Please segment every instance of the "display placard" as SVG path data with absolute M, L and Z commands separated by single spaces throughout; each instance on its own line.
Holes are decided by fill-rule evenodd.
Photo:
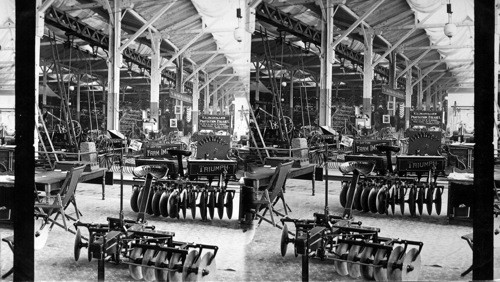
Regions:
M 442 124 L 442 111 L 411 111 L 410 114 L 410 125 L 411 127 L 416 126 L 420 126 L 433 127 L 431 126 L 440 127 Z
M 398 171 L 403 172 L 428 172 L 431 170 L 435 170 L 436 172 L 440 172 L 444 171 L 445 165 L 445 158 L 442 156 L 396 156 L 396 162 Z
M 381 155 L 385 153 L 379 151 L 377 148 L 378 145 L 385 145 L 389 146 L 391 142 L 390 140 L 361 140 L 355 139 L 353 145 L 353 153 L 356 154 L 372 154 Z
M 222 130 L 225 131 L 229 131 L 231 123 L 230 116 L 231 115 L 200 115 L 199 118 L 199 129 L 202 130 L 211 130 L 218 131 Z
M 179 144 L 149 144 L 144 147 L 144 157 L 151 158 L 169 158 L 173 157 L 168 153 L 168 150 L 173 149 L 182 149 L 182 144 L 178 143 Z
M 230 148 L 231 136 L 203 135 L 196 135 L 191 140 L 196 142 L 197 149 L 196 154 L 196 158 L 201 159 L 207 158 L 210 159 L 227 159 L 227 153 Z

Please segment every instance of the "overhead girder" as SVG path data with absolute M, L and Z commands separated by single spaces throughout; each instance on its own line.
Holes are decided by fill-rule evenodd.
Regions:
M 293 18 L 279 10 L 263 2 L 256 8 L 256 17 L 257 19 L 277 27 L 278 29 L 294 35 L 300 38 L 305 42 L 310 42 L 319 46 L 321 45 L 321 32 L 313 27 L 307 25 Z M 340 57 L 347 59 L 360 65 L 364 65 L 364 56 L 359 52 L 350 49 L 347 45 L 340 43 L 335 48 L 335 53 Z M 389 69 L 380 65 L 374 66 L 374 72 L 387 78 L 389 77 Z M 398 84 L 404 86 L 406 81 L 402 78 L 398 78 Z
M 45 16 L 45 23 L 58 28 L 68 33 L 84 40 L 92 46 L 97 46 L 107 50 L 109 45 L 109 36 L 101 31 L 96 29 L 74 17 L 52 6 L 47 9 Z M 124 60 L 135 64 L 142 68 L 150 70 L 151 68 L 151 59 L 137 52 L 130 48 L 125 48 L 122 53 Z M 173 82 L 176 82 L 176 73 L 165 69 L 162 73 L 163 77 Z M 185 85 L 187 89 L 192 89 L 192 83 L 187 81 Z

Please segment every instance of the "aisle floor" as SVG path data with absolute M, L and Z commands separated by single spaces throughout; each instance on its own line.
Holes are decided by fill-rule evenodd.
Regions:
M 217 256 L 217 273 L 210 277 L 209 281 L 296 281 L 301 279 L 301 258 L 293 256 L 293 246 L 289 246 L 288 254 L 283 258 L 280 253 L 280 242 L 281 230 L 265 222 L 258 227 L 244 232 L 237 219 L 239 192 L 235 183 L 236 191 L 233 218 L 228 220 L 226 216 L 221 220 L 217 217 L 210 221 L 202 222 L 199 217 L 192 219 L 189 212 L 186 219 L 174 219 L 145 215 L 149 225 L 154 225 L 159 230 L 175 232 L 175 240 L 218 245 L 220 250 Z M 362 221 L 363 225 L 381 228 L 380 236 L 421 241 L 425 244 L 422 251 L 422 268 L 420 280 L 470 280 L 473 276 L 460 277 L 460 273 L 470 265 L 472 260 L 472 252 L 467 243 L 459 237 L 473 231 L 471 222 L 454 221 L 450 222 L 444 212 L 439 216 L 425 214 L 419 217 L 402 216 L 399 212 L 393 215 L 368 214 L 354 211 L 355 221 Z M 97 280 L 97 261 L 88 262 L 86 258 L 86 249 L 82 249 L 81 259 L 75 263 L 73 256 L 74 235 L 58 227 L 54 227 L 44 248 L 35 252 L 36 268 L 36 280 Z M 100 185 L 88 184 L 79 184 L 77 191 L 77 202 L 83 214 L 82 222 L 105 223 L 108 216 L 117 217 L 119 210 L 119 185 L 115 183 L 113 187 L 107 185 L 106 200 L 101 200 Z M 316 196 L 311 196 L 311 182 L 303 180 L 288 180 L 285 197 L 291 209 L 290 217 L 294 218 L 311 219 L 314 212 L 322 212 L 324 208 L 324 182 L 316 182 Z M 315 281 L 354 280 L 349 277 L 342 277 L 337 274 L 331 261 L 320 261 L 312 259 L 310 263 L 310 279 Z M 106 263 L 106 279 L 114 281 L 132 280 L 125 264 L 117 265 Z M 340 182 L 336 181 L 329 181 L 329 209 L 332 214 L 340 214 L 343 210 L 339 203 Z M 12 266 L 12 254 L 4 242 L 0 254 L 2 274 Z M 130 208 L 129 201 L 132 189 L 128 184 L 124 188 L 124 217 L 130 219 L 135 219 L 136 215 Z M 500 236 L 495 236 L 495 278 L 500 278 Z M 0 227 L 0 233 L 2 237 L 12 234 L 10 228 Z M 499 227 L 500 219 L 495 218 L 495 226 Z M 446 211 L 446 199 L 442 210 Z M 447 199 L 447 189 L 443 198 Z

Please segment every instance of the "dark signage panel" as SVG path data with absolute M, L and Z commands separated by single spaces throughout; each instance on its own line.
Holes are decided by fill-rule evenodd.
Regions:
M 182 145 L 183 144 L 148 144 L 144 149 L 144 157 L 153 158 L 168 158 L 172 157 L 168 152 L 169 149 L 181 149 Z
M 437 171 L 444 171 L 445 165 L 445 161 L 444 157 L 440 156 L 406 156 L 402 157 L 397 155 L 397 170 L 403 172 L 428 172 L 432 169 L 435 169 Z
M 375 154 L 379 155 L 386 154 L 379 151 L 376 146 L 381 145 L 390 145 L 391 141 L 389 140 L 356 140 L 355 138 L 353 145 L 353 153 L 356 154 Z
M 229 131 L 231 123 L 230 116 L 231 115 L 200 115 L 199 118 L 199 130 L 212 130 L 217 131 L 221 130 L 225 131 Z
M 189 175 L 206 176 L 218 176 L 222 174 L 230 175 L 234 175 L 236 171 L 236 167 L 237 163 L 236 161 L 226 160 L 188 160 L 188 169 Z
M 410 114 L 410 126 L 425 126 L 429 127 L 434 126 L 440 127 L 442 123 L 442 112 L 440 111 L 411 111 Z

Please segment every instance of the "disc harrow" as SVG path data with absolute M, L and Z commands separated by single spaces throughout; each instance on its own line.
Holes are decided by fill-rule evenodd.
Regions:
M 369 175 L 359 179 L 358 183 L 355 189 L 353 201 L 353 209 L 362 212 L 369 212 L 383 214 L 396 214 L 398 205 L 401 216 L 408 212 L 412 216 L 422 216 L 426 210 L 428 215 L 432 215 L 434 211 L 437 215 L 441 215 L 442 199 L 444 188 L 445 187 L 434 182 L 428 183 L 423 183 L 412 177 L 386 176 L 375 176 Z M 342 181 L 341 186 L 341 192 L 339 196 L 339 201 L 342 207 L 346 207 L 347 195 L 351 181 Z
M 430 216 L 434 210 L 439 215 L 441 214 L 442 198 L 444 186 L 437 184 L 437 176 L 441 171 L 443 167 L 442 162 L 442 158 L 434 156 L 406 156 L 397 158 L 397 168 L 394 172 L 392 165 L 391 153 L 400 151 L 398 147 L 386 145 L 376 145 L 377 150 L 386 154 L 386 159 L 387 167 L 383 169 L 385 175 L 371 175 L 372 171 L 365 173 L 356 181 L 357 185 L 352 188 L 350 184 L 353 180 L 346 180 L 341 182 L 341 191 L 339 197 L 339 201 L 342 207 L 346 207 L 349 190 L 354 188 L 353 209 L 363 212 L 369 212 L 383 214 L 396 214 L 396 206 L 399 206 L 400 214 L 404 215 L 406 210 L 412 216 L 421 216 L 424 212 L 424 204 L 426 207 L 427 212 Z M 345 175 L 352 173 L 353 169 L 359 169 L 355 166 L 351 170 L 339 169 Z M 370 160 L 370 157 L 364 156 L 363 160 L 375 163 L 375 160 Z M 361 163 L 353 161 L 342 164 L 345 166 L 353 166 L 346 164 L 353 163 Z M 416 173 L 416 176 L 403 176 L 409 173 Z M 422 181 L 423 175 L 427 175 L 427 181 Z
M 293 244 L 295 256 L 302 255 L 303 278 L 304 276 L 304 269 L 308 269 L 308 258 L 317 258 L 321 260 L 332 260 L 336 271 L 340 275 L 379 281 L 395 280 L 399 281 L 418 280 L 421 264 L 420 254 L 423 246 L 422 242 L 389 238 L 379 236 L 380 228 L 362 226 L 362 222 L 355 222 L 351 220 L 346 220 L 339 216 L 319 214 L 315 212 L 313 220 L 300 220 L 287 218 L 281 219 L 283 226 L 281 238 L 281 255 L 286 256 L 288 244 Z M 287 223 L 293 223 L 295 227 L 295 234 L 289 231 Z
M 217 215 L 221 220 L 224 216 L 224 212 L 229 220 L 232 218 L 233 210 L 233 202 L 235 195 L 235 190 L 222 187 L 211 187 L 208 183 L 200 181 L 165 179 L 157 179 L 151 186 L 152 192 L 149 197 L 148 203 L 146 209 L 146 213 L 153 216 L 160 216 L 181 219 L 186 219 L 189 209 L 192 219 L 195 219 L 198 213 L 202 220 L 212 220 Z M 139 204 L 143 196 L 144 185 L 142 186 L 136 185 L 132 187 L 132 194 L 130 200 L 131 209 L 135 212 L 139 212 Z
M 74 244 L 74 258 L 78 262 L 82 248 L 87 248 L 89 261 L 98 259 L 98 280 L 104 280 L 105 262 L 109 261 L 118 264 L 127 264 L 132 278 L 136 280 L 155 281 L 195 281 L 212 280 L 216 269 L 215 257 L 219 247 L 212 245 L 198 244 L 174 241 L 175 233 L 156 230 L 154 226 L 148 226 L 144 221 L 144 213 L 161 214 L 168 211 L 169 215 L 179 216 L 181 210 L 185 217 L 185 208 L 189 197 L 186 190 L 179 189 L 178 185 L 173 185 L 170 191 L 159 189 L 158 184 L 151 185 L 154 177 L 157 181 L 165 176 L 166 173 L 153 173 L 149 172 L 145 174 L 145 183 L 141 190 L 136 186 L 131 201 L 132 207 L 137 206 L 138 216 L 136 220 L 124 220 L 122 212 L 123 200 L 121 195 L 120 218 L 108 217 L 106 224 L 76 222 L 73 226 L 77 229 Z M 83 237 L 81 231 L 84 227 L 88 229 L 88 237 Z M 167 203 L 167 210 L 161 205 Z M 135 169 L 145 171 L 144 167 Z

